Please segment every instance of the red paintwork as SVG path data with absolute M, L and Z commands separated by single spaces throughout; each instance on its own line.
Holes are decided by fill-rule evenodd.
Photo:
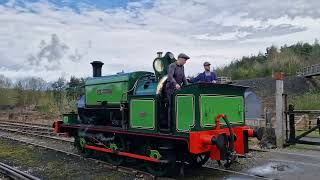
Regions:
M 195 132 L 190 132 L 189 141 L 189 152 L 195 154 L 199 154 L 207 152 L 210 152 L 210 158 L 216 160 L 220 160 L 220 152 L 216 145 L 212 145 L 211 139 L 220 135 L 225 133 L 227 136 L 231 136 L 230 135 L 228 128 L 225 128 L 221 129 L 220 126 L 220 119 L 225 116 L 223 114 L 219 114 L 216 119 L 216 127 L 212 130 L 203 131 Z M 237 154 L 245 154 L 244 139 L 243 131 L 248 131 L 248 135 L 249 137 L 253 137 L 253 131 L 250 127 L 246 126 L 241 126 L 237 127 L 232 127 L 235 137 L 236 135 L 236 140 L 234 143 L 234 149 Z
M 189 152 L 195 154 L 199 154 L 207 152 L 211 152 L 211 158 L 217 160 L 221 159 L 220 158 L 220 154 L 218 148 L 214 145 L 212 145 L 211 138 L 216 137 L 221 134 L 225 134 L 229 136 L 230 134 L 228 128 L 224 128 L 222 129 L 217 129 L 205 131 L 195 132 L 190 132 L 189 143 Z M 249 131 L 254 131 L 247 126 L 243 126 L 241 127 L 236 127 L 232 128 L 235 136 L 236 136 L 236 140 L 234 143 L 234 149 L 237 154 L 243 154 L 245 153 L 244 144 L 244 137 L 243 132 L 246 131 L 251 132 Z M 248 133 L 250 138 L 251 137 L 253 136 L 253 133 Z
M 216 118 L 216 129 L 215 127 L 216 130 L 220 129 L 220 119 L 224 117 L 224 114 L 218 114 L 218 116 Z
M 56 133 L 60 133 L 60 130 L 58 120 L 55 120 L 54 123 L 54 132 Z
M 189 141 L 189 150 L 191 153 L 198 154 L 210 151 L 211 147 L 213 146 L 211 142 L 212 137 L 216 137 L 220 134 L 226 133 L 227 135 L 229 134 L 228 129 L 224 128 L 224 129 L 215 130 L 211 130 L 195 132 L 190 132 Z
M 249 128 L 248 131 L 248 135 L 249 137 L 253 137 L 254 135 L 254 130 Z
M 246 126 L 241 126 L 243 127 L 239 127 L 233 128 L 234 134 L 235 134 L 237 139 L 234 143 L 234 149 L 237 154 L 243 154 L 241 155 L 245 154 L 244 143 L 245 139 L 244 138 L 243 132 L 246 131 L 248 131 L 248 137 L 253 137 L 253 131 L 250 127 Z
M 130 157 L 132 158 L 139 159 L 143 160 L 148 161 L 159 163 L 161 162 L 161 161 L 155 158 L 150 157 L 136 154 L 124 152 L 115 152 L 110 149 L 99 147 L 88 145 L 83 146 L 88 149 L 90 149 L 94 150 L 108 153 L 112 153 L 122 156 Z
M 284 78 L 284 73 L 282 72 L 275 72 L 273 75 L 275 80 L 283 80 Z

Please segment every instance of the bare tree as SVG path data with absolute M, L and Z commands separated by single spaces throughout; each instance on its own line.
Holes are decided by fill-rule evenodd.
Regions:
M 10 97 L 8 97 L 8 89 L 11 88 L 12 84 L 12 81 L 8 78 L 3 75 L 0 75 L 0 104 L 6 105 L 10 104 Z
M 0 75 L 0 88 L 8 88 L 12 87 L 12 83 L 11 79 L 8 78 L 1 74 Z

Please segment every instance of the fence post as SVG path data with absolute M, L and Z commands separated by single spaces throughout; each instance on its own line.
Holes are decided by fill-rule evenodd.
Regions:
M 285 131 L 284 129 L 285 127 L 283 119 L 283 109 L 284 111 L 283 105 L 284 107 L 283 98 L 283 91 L 284 93 L 283 86 L 283 82 L 284 76 L 282 72 L 277 72 L 274 74 L 274 78 L 276 81 L 276 90 L 275 94 L 276 102 L 276 123 L 275 130 L 277 146 L 279 148 L 283 148 L 284 143 Z
M 320 134 L 320 116 L 318 116 L 317 119 L 317 126 L 319 127 L 318 131 L 319 129 L 319 136 Z
M 289 131 L 288 122 L 289 124 L 288 119 L 288 105 L 287 98 L 287 94 L 283 94 L 284 102 L 284 111 L 283 116 L 284 114 L 285 131 L 285 142 L 287 142 L 289 138 L 288 135 Z
M 290 130 L 289 141 L 291 143 L 295 143 L 295 114 L 293 113 L 294 109 L 294 105 L 290 104 L 289 107 L 289 126 Z

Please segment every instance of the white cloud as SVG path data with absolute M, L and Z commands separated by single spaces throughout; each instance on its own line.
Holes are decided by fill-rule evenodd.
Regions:
M 176 54 L 183 52 L 193 57 L 186 65 L 186 74 L 194 74 L 202 70 L 202 61 L 212 61 L 214 66 L 220 66 L 228 63 L 235 58 L 247 55 L 256 54 L 272 44 L 279 45 L 301 41 L 313 42 L 314 38 L 320 38 L 320 14 L 319 1 L 307 1 L 282 2 L 274 1 L 262 2 L 241 0 L 237 1 L 209 0 L 155 0 L 152 7 L 144 7 L 143 2 L 130 3 L 127 8 L 119 8 L 100 10 L 86 4 L 82 5 L 79 13 L 67 7 L 59 8 L 45 1 L 34 3 L 26 3 L 26 8 L 16 6 L 14 1 L 0 6 L 0 73 L 13 78 L 24 76 L 39 76 L 47 80 L 53 80 L 62 75 L 68 77 L 72 75 L 81 76 L 91 76 L 90 62 L 94 60 L 102 60 L 105 64 L 103 70 L 104 74 L 112 74 L 123 70 L 127 71 L 144 70 L 152 71 L 152 63 L 157 51 L 170 51 Z M 39 55 L 41 41 L 49 43 L 53 34 L 57 35 L 60 43 L 68 47 L 54 62 L 49 62 L 46 58 L 38 64 L 30 64 L 27 57 Z

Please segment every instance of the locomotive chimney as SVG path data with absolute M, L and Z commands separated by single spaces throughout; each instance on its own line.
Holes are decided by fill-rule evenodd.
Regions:
M 103 63 L 100 61 L 95 61 L 91 62 L 93 70 L 93 77 L 101 77 L 101 73 L 102 67 L 104 63 Z
M 158 58 L 161 58 L 162 56 L 162 52 L 157 52 Z

